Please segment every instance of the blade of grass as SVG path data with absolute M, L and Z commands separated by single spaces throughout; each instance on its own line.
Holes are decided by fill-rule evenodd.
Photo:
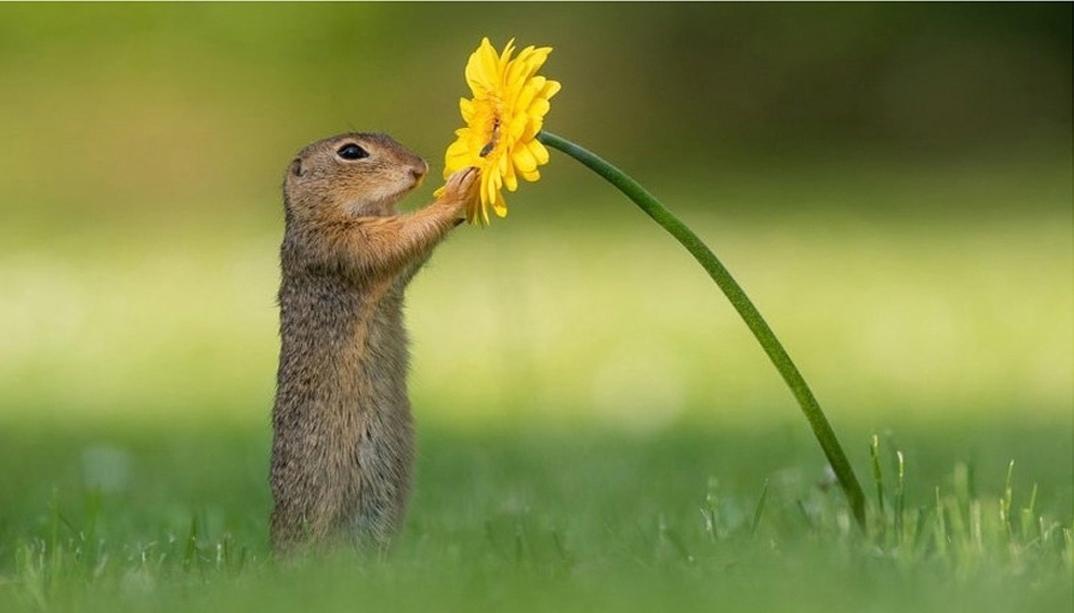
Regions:
M 945 558 L 947 553 L 948 538 L 947 527 L 945 519 L 945 514 L 940 492 L 940 489 L 937 485 L 934 489 L 935 495 L 935 511 L 936 515 L 935 532 L 935 543 L 938 555 Z
M 763 485 L 762 490 L 757 503 L 755 507 L 750 528 L 750 533 L 751 537 L 756 534 L 766 503 L 769 485 L 769 481 L 767 478 Z
M 873 472 L 873 476 L 876 488 L 876 495 L 878 508 L 877 519 L 874 524 L 878 533 L 880 543 L 884 543 L 886 534 L 886 524 L 887 526 L 885 503 L 884 484 L 879 453 L 879 436 L 875 433 L 871 439 L 869 450 Z
M 896 534 L 897 544 L 901 545 L 905 541 L 904 526 L 905 479 L 905 463 L 903 453 L 897 449 L 896 453 L 897 465 L 897 472 L 896 489 L 894 497 L 894 530 Z
M 198 552 L 198 520 L 196 515 L 192 515 L 188 535 L 185 541 L 182 557 L 182 566 L 185 571 L 190 571 L 197 560 Z
M 1035 515 L 1036 507 L 1036 501 L 1038 493 L 1038 484 L 1035 482 L 1032 488 L 1028 505 L 1022 509 L 1021 520 L 1022 540 L 1027 543 L 1042 536 L 1038 530 L 1038 522 Z
M 875 433 L 872 437 L 870 447 L 870 453 L 873 471 L 873 475 L 876 486 L 877 503 L 881 517 L 885 512 L 885 504 L 883 479 L 879 455 L 879 437 Z
M 1012 482 L 1013 478 L 1014 460 L 1012 459 L 1008 464 L 1003 495 L 1000 501 L 1000 519 L 1009 541 L 1013 536 L 1013 522 L 1011 515 L 1013 504 L 1013 487 Z

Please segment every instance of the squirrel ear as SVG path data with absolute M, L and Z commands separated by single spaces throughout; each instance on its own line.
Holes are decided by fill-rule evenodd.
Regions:
M 292 162 L 290 166 L 290 173 L 295 176 L 302 176 L 303 174 L 302 162 L 301 158 L 295 158 Z

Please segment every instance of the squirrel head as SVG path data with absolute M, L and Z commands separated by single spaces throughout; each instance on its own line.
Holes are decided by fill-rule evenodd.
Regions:
M 403 196 L 420 184 L 429 167 L 425 161 L 386 134 L 368 133 L 346 133 L 318 141 L 302 149 L 288 167 L 284 184 L 285 203 L 288 214 L 297 218 L 332 218 L 340 215 L 381 216 L 395 214 L 394 206 Z

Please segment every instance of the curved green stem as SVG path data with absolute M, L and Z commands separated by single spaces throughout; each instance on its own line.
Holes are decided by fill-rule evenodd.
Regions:
M 847 498 L 855 519 L 860 527 L 865 527 L 865 505 L 863 492 L 850 464 L 831 426 L 803 377 L 767 323 L 740 286 L 711 250 L 705 245 L 701 239 L 642 186 L 619 169 L 588 150 L 552 133 L 543 130 L 537 137 L 544 144 L 570 155 L 615 186 L 682 244 L 705 269 L 726 296 L 747 325 L 781 375 L 800 405 Z

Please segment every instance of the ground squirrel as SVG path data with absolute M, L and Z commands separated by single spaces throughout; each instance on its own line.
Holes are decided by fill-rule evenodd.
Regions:
M 281 348 L 272 421 L 274 433 L 270 476 L 274 507 L 271 519 L 271 539 L 276 550 L 286 550 L 297 544 L 343 540 L 384 545 L 402 520 L 408 495 L 413 455 L 413 429 L 407 390 L 408 348 L 402 313 L 404 289 L 435 247 L 461 220 L 462 210 L 476 188 L 477 169 L 471 168 L 454 173 L 436 202 L 412 214 L 397 214 L 394 204 L 420 183 L 428 168 L 426 162 L 386 135 L 352 132 L 322 140 L 304 148 L 290 164 L 284 181 L 285 229 L 281 250 L 282 283 L 279 292 Z

